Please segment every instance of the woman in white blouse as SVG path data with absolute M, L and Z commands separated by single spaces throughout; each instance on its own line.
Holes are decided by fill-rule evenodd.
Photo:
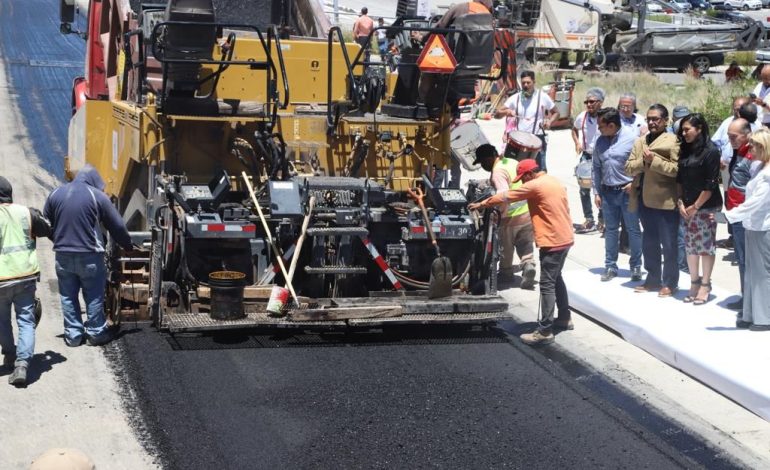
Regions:
M 746 260 L 743 311 L 736 322 L 737 328 L 747 328 L 753 331 L 770 331 L 770 165 L 767 164 L 770 159 L 770 130 L 763 128 L 753 133 L 750 138 L 750 151 L 754 159 L 761 163 L 761 168 L 756 175 L 751 178 L 746 187 L 746 201 L 724 214 L 730 223 L 742 222 L 745 229 L 746 245 Z

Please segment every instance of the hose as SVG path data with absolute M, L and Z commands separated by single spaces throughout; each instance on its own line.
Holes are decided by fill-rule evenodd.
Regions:
M 391 270 L 399 281 L 411 287 L 421 289 L 427 289 L 430 284 L 429 282 L 421 281 L 411 278 L 391 266 Z M 458 286 L 462 280 L 469 272 L 471 265 L 471 261 L 469 260 L 463 272 L 454 277 L 451 282 L 453 288 Z

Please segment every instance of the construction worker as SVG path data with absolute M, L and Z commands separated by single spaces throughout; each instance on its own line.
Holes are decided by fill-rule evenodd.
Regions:
M 466 15 L 471 15 L 480 14 L 491 15 L 492 7 L 492 0 L 480 0 L 478 1 L 472 1 L 454 4 L 442 17 L 437 24 L 437 28 L 448 28 L 460 17 Z
M 536 270 L 533 255 L 533 230 L 527 202 L 523 200 L 503 206 L 503 212 L 499 230 L 500 245 L 502 253 L 500 263 L 499 276 L 503 278 L 512 278 L 514 249 L 518 254 L 522 268 L 522 279 L 520 287 L 524 289 L 533 289 Z M 498 194 L 513 190 L 522 185 L 522 181 L 514 182 L 517 174 L 518 161 L 514 159 L 500 156 L 494 146 L 490 144 L 483 144 L 476 149 L 476 157 L 473 164 L 481 164 L 482 168 L 491 173 L 490 181 Z
M 482 0 L 455 4 L 451 7 L 436 24 L 436 28 L 463 30 L 468 35 L 487 32 L 492 35 L 494 31 L 491 0 Z M 435 117 L 438 113 L 437 106 L 442 107 L 445 100 L 452 108 L 452 114 L 459 118 L 459 110 L 458 106 L 460 99 L 452 93 L 447 94 L 447 90 L 443 88 L 444 83 L 438 74 L 423 72 L 419 81 L 418 90 L 419 102 L 427 104 L 431 115 Z M 465 57 L 466 65 L 470 62 L 491 60 L 492 50 L 491 41 L 489 45 L 489 56 L 479 59 L 478 54 L 484 55 L 485 47 L 479 44 L 474 48 L 463 48 L 461 53 L 457 48 L 460 35 L 451 33 L 445 35 L 450 47 L 456 54 L 460 53 Z M 416 37 L 424 43 L 431 35 L 416 34 Z
M 518 163 L 514 182 L 523 181 L 522 185 L 516 189 L 494 195 L 482 201 L 468 205 L 470 210 L 495 207 L 499 204 L 527 200 L 532 219 L 535 240 L 539 248 L 540 270 L 540 303 L 542 316 L 539 320 L 539 328 L 533 332 L 521 335 L 521 340 L 526 344 L 534 346 L 553 343 L 555 339 L 554 330 L 570 330 L 574 329 L 569 308 L 568 292 L 562 276 L 562 270 L 569 251 L 574 242 L 572 224 L 566 190 L 558 179 L 540 170 L 534 159 L 524 159 Z M 554 319 L 554 312 L 558 307 L 558 317 Z
M 56 268 L 64 322 L 64 340 L 66 345 L 72 347 L 80 346 L 85 338 L 91 346 L 107 344 L 112 338 L 104 313 L 104 299 L 107 276 L 104 254 L 105 246 L 102 223 L 106 228 L 117 244 L 128 250 L 132 249 L 132 242 L 122 218 L 104 191 L 105 184 L 96 169 L 90 165 L 85 165 L 77 174 L 72 182 L 54 190 L 48 197 L 44 209 L 45 216 L 50 220 L 53 231 L 54 250 L 56 254 Z M 87 318 L 84 326 L 81 316 L 79 297 L 81 289 L 86 304 Z
M 4 368 L 14 368 L 8 383 L 21 388 L 27 384 L 27 369 L 33 356 L 35 339 L 35 292 L 40 270 L 36 254 L 36 237 L 50 236 L 51 228 L 47 220 L 37 210 L 13 203 L 11 183 L 0 175 L 0 346 L 2 350 Z M 18 331 L 18 344 L 14 344 L 11 316 L 12 304 L 15 308 Z

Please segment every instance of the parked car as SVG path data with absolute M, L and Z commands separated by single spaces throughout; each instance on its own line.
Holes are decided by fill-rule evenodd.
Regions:
M 770 64 L 770 49 L 758 49 L 755 53 L 755 59 L 758 64 Z
M 650 13 L 663 13 L 664 9 L 660 4 L 656 3 L 647 3 L 647 12 Z
M 724 65 L 725 55 L 721 52 L 692 50 L 694 51 L 654 52 L 641 52 L 607 53 L 605 67 L 610 70 L 626 71 L 638 68 L 648 68 L 652 69 L 665 68 L 683 70 L 689 65 L 700 74 L 704 74 L 713 66 Z
M 752 24 L 755 20 L 743 13 L 737 11 L 727 10 L 722 11 L 716 11 L 713 16 L 714 18 L 723 20 L 739 24 Z
M 770 7 L 770 0 L 761 0 L 762 6 L 762 8 L 766 8 Z
M 753 9 L 754 10 L 758 10 L 762 8 L 762 4 L 761 0 L 725 0 L 724 3 L 725 5 L 729 5 L 736 9 L 747 10 Z
M 688 0 L 671 0 L 673 1 L 669 2 L 681 11 L 688 11 L 692 10 L 692 6 Z
M 707 10 L 711 8 L 711 4 L 706 0 L 688 0 L 694 10 Z

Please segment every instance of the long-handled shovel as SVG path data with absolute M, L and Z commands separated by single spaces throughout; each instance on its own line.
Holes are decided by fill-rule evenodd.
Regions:
M 452 280 L 453 274 L 451 261 L 446 257 L 441 256 L 439 247 L 432 229 L 432 225 L 429 219 L 423 200 L 424 194 L 421 188 L 418 187 L 414 189 L 407 189 L 408 193 L 417 203 L 421 210 L 425 225 L 425 229 L 428 233 L 436 254 L 436 258 L 431 264 L 428 294 L 428 298 L 432 299 L 451 296 L 452 292 Z
M 276 258 L 282 273 L 286 282 L 286 287 L 290 292 L 296 306 L 299 306 L 299 302 L 292 284 L 285 267 L 281 253 L 272 237 L 269 227 L 257 199 L 253 188 L 246 172 L 245 171 L 241 174 L 246 184 L 253 202 L 255 206 L 269 242 Z
M 287 282 L 291 284 L 295 272 L 298 260 L 307 231 L 309 223 L 315 203 L 315 197 L 311 196 L 308 203 L 308 211 L 302 223 L 300 235 L 297 241 L 295 251 L 290 264 Z

